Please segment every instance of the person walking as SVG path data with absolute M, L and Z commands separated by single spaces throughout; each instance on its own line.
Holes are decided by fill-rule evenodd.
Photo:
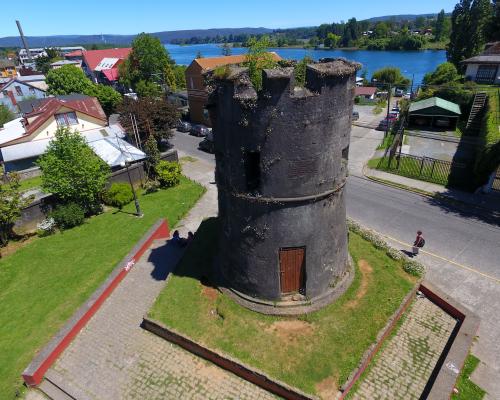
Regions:
M 425 246 L 425 240 L 422 235 L 423 234 L 421 230 L 417 231 L 417 235 L 414 243 L 412 248 L 413 256 L 415 256 L 419 254 L 419 249 Z

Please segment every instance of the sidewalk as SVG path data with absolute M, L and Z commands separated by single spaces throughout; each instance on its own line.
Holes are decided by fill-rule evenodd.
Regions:
M 493 216 L 500 216 L 500 194 L 492 192 L 488 194 L 478 193 L 479 194 L 465 192 L 455 189 L 447 188 L 443 186 L 398 175 L 365 167 L 363 170 L 363 175 L 369 178 L 375 178 L 380 179 L 408 187 L 410 189 L 415 189 L 434 194 L 439 194 L 451 200 L 464 203 L 482 209 L 493 214 Z
M 140 328 L 143 317 L 165 285 L 165 279 L 175 266 L 182 255 L 183 249 L 168 244 L 163 241 L 154 241 L 152 246 L 136 264 L 121 283 L 47 373 L 46 378 L 77 400 L 137 399 L 225 399 L 229 398 L 248 399 L 273 399 L 272 395 L 224 370 L 195 356 L 172 344 Z M 201 182 L 207 189 L 206 193 L 177 227 L 184 237 L 188 230 L 195 232 L 203 218 L 217 215 L 216 188 L 211 182 L 213 168 L 205 166 L 203 160 L 183 164 L 184 175 Z

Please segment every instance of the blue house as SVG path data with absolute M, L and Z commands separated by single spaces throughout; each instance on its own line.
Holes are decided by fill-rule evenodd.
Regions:
M 17 114 L 19 112 L 17 103 L 24 100 L 37 98 L 38 99 L 46 97 L 46 90 L 45 77 L 37 79 L 33 76 L 28 76 L 24 77 L 17 77 L 9 80 L 0 87 L 0 103 L 6 106 L 11 111 Z

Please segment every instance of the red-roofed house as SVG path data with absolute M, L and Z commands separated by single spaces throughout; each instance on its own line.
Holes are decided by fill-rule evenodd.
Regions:
M 358 86 L 355 89 L 355 97 L 362 97 L 365 99 L 370 100 L 374 100 L 378 88 L 374 87 Z
M 115 48 L 113 49 L 91 50 L 80 50 L 69 53 L 64 56 L 68 60 L 81 60 L 83 69 L 92 81 L 105 84 L 116 85 L 119 78 L 118 66 L 127 58 L 132 48 Z
M 47 139 L 54 137 L 58 127 L 65 126 L 82 133 L 89 130 L 107 126 L 107 118 L 97 99 L 93 97 L 86 97 L 70 100 L 64 100 L 53 97 L 46 98 L 39 102 L 37 104 L 32 111 L 24 115 L 22 122 L 24 128 L 19 137 L 6 143 L 2 143 L 1 147 L 9 146 L 21 143 Z

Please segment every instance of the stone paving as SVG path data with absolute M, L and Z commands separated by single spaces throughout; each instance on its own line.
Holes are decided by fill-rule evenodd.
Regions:
M 412 305 L 411 309 L 405 314 L 403 323 L 396 334 L 391 338 L 367 373 L 353 397 L 356 400 L 418 400 L 456 324 L 456 320 L 426 298 L 417 297 Z
M 156 241 L 135 266 L 47 373 L 47 378 L 78 400 L 91 399 L 246 399 L 273 399 L 272 395 L 245 381 L 140 328 L 142 318 L 164 286 L 166 277 L 181 255 L 181 249 L 169 245 L 163 241 Z M 215 187 L 210 185 L 207 177 L 203 183 L 207 185 L 207 193 L 180 224 L 184 230 L 195 230 L 201 222 L 201 216 L 206 217 L 216 214 L 216 204 L 213 200 Z M 193 179 L 198 175 L 199 161 L 184 165 L 184 173 Z

